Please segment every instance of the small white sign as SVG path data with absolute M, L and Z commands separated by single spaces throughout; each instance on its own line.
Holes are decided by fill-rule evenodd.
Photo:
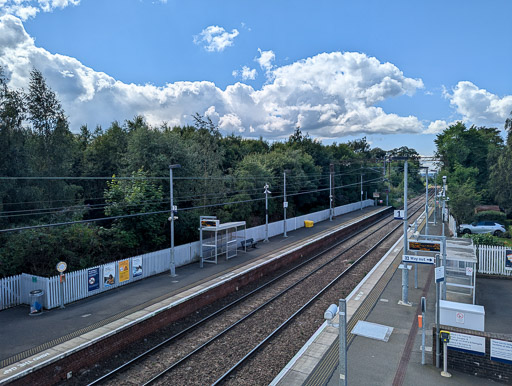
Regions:
M 463 312 L 456 312 L 456 323 L 464 324 L 465 318 L 465 316 Z
M 499 361 L 505 363 L 512 364 L 512 342 L 504 341 L 495 339 L 491 339 L 490 346 L 490 354 L 491 360 Z
M 443 266 L 435 268 L 435 278 L 436 282 L 439 282 L 444 281 L 445 277 L 445 268 L 446 267 Z
M 284 202 L 283 203 L 283 208 L 288 208 L 288 202 L 286 201 Z
M 435 264 L 435 258 L 433 257 L 427 256 L 407 255 L 403 255 L 403 257 L 402 261 L 405 262 L 415 263 L 426 264 Z
M 485 355 L 485 337 L 481 337 L 477 336 L 458 333 L 450 332 L 450 340 L 447 346 L 452 349 L 457 349 L 463 351 L 477 354 L 481 355 Z
M 394 213 L 394 219 L 396 219 L 403 220 L 404 218 L 404 210 L 395 210 Z
M 466 267 L 466 276 L 473 276 L 473 268 L 471 267 Z

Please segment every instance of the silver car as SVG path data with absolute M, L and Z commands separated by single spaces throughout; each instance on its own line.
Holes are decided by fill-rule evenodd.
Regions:
M 478 222 L 474 222 L 471 224 L 461 224 L 459 228 L 461 233 L 466 234 L 492 233 L 495 236 L 499 236 L 507 231 L 504 226 L 500 224 L 493 221 L 480 221 Z

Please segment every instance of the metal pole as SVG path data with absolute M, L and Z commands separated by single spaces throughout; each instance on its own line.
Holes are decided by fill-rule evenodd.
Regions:
M 171 277 L 176 277 L 175 269 L 175 265 L 174 242 L 174 224 L 175 210 L 173 202 L 173 168 L 178 165 L 169 165 L 170 177 L 170 194 L 171 216 L 171 239 L 170 262 L 170 271 Z
M 408 185 L 408 162 L 407 159 L 404 163 L 404 225 L 404 241 L 403 254 L 408 254 L 408 239 L 407 234 L 408 228 L 407 207 Z M 408 301 L 408 271 L 406 263 L 401 263 L 405 266 L 402 270 L 402 305 L 411 305 Z
M 333 194 L 332 190 L 333 186 L 333 174 L 334 164 L 331 163 L 330 166 L 329 186 L 329 209 L 330 207 L 329 214 L 329 220 L 332 221 L 333 219 Z
M 422 310 L 422 355 L 421 364 L 425 366 L 425 350 L 426 332 L 425 327 L 426 323 L 425 319 L 426 309 L 426 298 L 422 296 L 421 300 Z
M 347 351 L 346 328 L 346 299 L 339 299 L 339 359 L 340 375 L 339 386 L 347 386 Z
M 434 205 L 434 226 L 437 225 L 437 205 L 437 170 L 435 173 L 435 193 L 434 198 L 435 196 Z
M 442 256 L 442 264 L 445 268 L 446 271 L 447 260 L 446 249 L 446 237 L 444 237 L 442 241 L 442 249 L 443 247 Z M 442 284 L 442 289 L 441 298 L 446 301 L 446 277 Z M 444 231 L 444 222 L 443 225 L 443 236 L 445 236 Z M 446 276 L 446 272 L 445 271 L 445 276 Z
M 436 338 L 435 336 L 436 342 L 436 367 L 440 369 L 440 345 L 439 347 L 440 341 L 439 335 L 440 331 L 440 297 L 439 299 L 440 291 L 440 287 L 439 282 L 436 281 Z M 436 268 L 439 267 L 439 260 L 440 256 L 436 254 Z
M 64 275 L 61 271 L 60 276 L 60 308 L 63 309 L 65 308 L 64 303 Z
M 284 237 L 287 237 L 287 225 L 286 221 L 287 217 L 286 216 L 287 206 L 288 204 L 286 198 L 286 171 L 283 172 L 284 182 L 284 196 L 283 201 L 284 219 Z
M 361 189 L 360 187 L 361 191 L 361 211 L 363 208 L 363 174 L 361 174 Z
M 425 235 L 428 235 L 428 225 L 429 215 L 428 194 L 428 175 L 429 169 L 427 166 L 426 171 L 426 196 L 425 211 L 426 215 L 425 228 Z
M 265 189 L 264 194 L 265 192 L 265 216 L 266 220 L 265 227 L 265 238 L 264 242 L 268 242 L 269 241 L 268 236 L 268 192 L 269 194 L 268 187 L 269 187 L 267 183 L 266 183 L 264 187 Z

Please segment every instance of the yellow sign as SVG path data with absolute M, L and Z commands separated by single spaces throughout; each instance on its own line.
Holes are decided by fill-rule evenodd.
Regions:
M 130 279 L 129 260 L 124 260 L 119 262 L 119 282 L 124 282 L 129 280 Z

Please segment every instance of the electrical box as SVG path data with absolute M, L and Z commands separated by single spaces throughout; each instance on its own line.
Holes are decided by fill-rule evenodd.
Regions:
M 485 310 L 483 306 L 440 300 L 440 324 L 478 331 L 484 331 L 485 323 Z

